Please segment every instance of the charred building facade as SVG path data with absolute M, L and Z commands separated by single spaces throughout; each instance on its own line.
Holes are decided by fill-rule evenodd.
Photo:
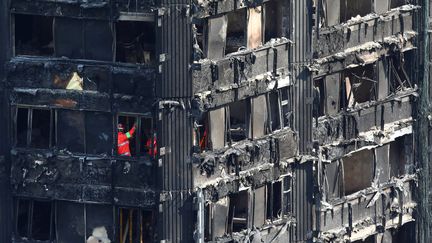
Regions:
M 0 242 L 117 243 L 178 242 L 428 242 L 430 235 L 429 159 L 431 142 L 429 66 L 429 0 L 79 0 L 2 0 L 0 7 Z

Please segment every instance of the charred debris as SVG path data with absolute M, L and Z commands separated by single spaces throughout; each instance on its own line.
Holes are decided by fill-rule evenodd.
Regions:
M 423 236 L 428 235 L 429 207 L 428 136 L 430 129 L 428 51 L 429 2 L 417 0 L 159 0 L 3 0 L 0 4 L 0 194 L 0 242 L 118 243 L 173 242 L 426 242 Z M 132 133 L 127 139 L 130 156 L 119 156 L 119 128 Z

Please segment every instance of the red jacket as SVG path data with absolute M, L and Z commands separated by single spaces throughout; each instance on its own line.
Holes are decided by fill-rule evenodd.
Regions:
M 135 131 L 135 125 L 129 132 L 125 133 L 119 131 L 118 134 L 118 155 L 125 156 L 131 156 L 129 144 L 129 137 L 130 139 L 133 135 Z
M 147 139 L 146 146 L 148 150 L 148 154 L 151 156 L 156 156 L 157 152 L 157 146 L 156 137 L 154 137 L 153 144 L 153 151 L 152 148 L 152 139 L 151 137 Z

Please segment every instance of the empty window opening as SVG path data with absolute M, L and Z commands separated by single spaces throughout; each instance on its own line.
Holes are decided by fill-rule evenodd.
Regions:
M 390 143 L 390 172 L 392 177 L 398 177 L 403 175 L 408 172 L 406 168 L 408 164 L 412 164 L 412 153 L 409 151 L 413 151 L 412 144 L 412 136 L 408 136 L 398 137 L 394 141 Z
M 324 116 L 324 110 L 325 96 L 324 81 L 323 79 L 319 79 L 314 81 L 314 88 L 313 92 L 314 97 L 313 108 L 313 116 L 315 117 L 319 117 Z
M 390 86 L 390 90 L 392 93 L 396 93 L 412 87 L 412 84 L 409 75 L 406 70 L 405 67 L 405 60 L 403 55 L 399 55 L 401 56 L 394 56 L 389 58 L 389 69 L 390 75 L 389 73 L 390 80 L 389 84 Z
M 229 118 L 230 126 L 230 131 L 229 129 L 231 141 L 235 142 L 243 140 L 247 138 L 249 133 L 249 124 L 250 126 L 249 117 L 250 104 L 249 100 L 242 100 L 244 101 L 239 101 L 229 104 L 229 108 L 230 120 Z
M 267 185 L 267 219 L 276 219 L 281 218 L 282 214 L 283 214 L 282 209 L 282 194 L 283 196 L 282 187 L 282 181 L 276 181 L 278 182 L 271 183 Z
M 53 17 L 40 16 L 32 15 L 27 15 L 15 14 L 15 54 L 18 55 L 48 56 L 52 56 L 54 52 L 53 37 Z
M 279 93 L 277 92 L 270 92 L 268 96 L 269 103 L 270 109 L 270 127 L 272 131 L 274 131 L 280 129 L 281 129 L 281 115 L 280 110 L 281 110 L 279 98 Z
M 283 204 L 282 202 L 283 207 L 283 211 L 284 215 L 288 215 L 291 214 L 292 210 L 291 205 L 291 193 L 292 183 L 292 179 L 290 176 L 286 176 L 284 177 L 283 178 Z
M 137 64 L 137 63 L 144 64 L 149 64 L 154 63 L 155 57 L 155 29 L 154 22 L 130 21 L 121 21 L 116 24 L 116 61 L 121 62 Z
M 374 1 L 368 0 L 347 0 L 341 2 L 341 22 L 345 22 L 349 20 L 358 16 L 362 17 L 368 15 L 366 14 L 372 13 L 373 8 L 372 3 Z
M 293 89 L 290 85 L 289 87 L 285 87 L 280 89 L 280 94 L 279 94 L 281 101 L 281 106 L 282 116 L 283 126 L 286 127 L 292 127 L 294 119 L 293 114 Z
M 137 242 L 153 242 L 154 238 L 154 219 L 153 212 L 151 211 L 142 210 L 138 209 L 120 208 L 119 213 L 118 219 L 119 235 L 118 242 L 122 243 Z
M 28 146 L 36 148 L 48 148 L 55 145 L 55 128 L 54 111 L 46 109 L 22 108 L 17 108 L 16 123 L 15 129 L 16 137 L 16 147 L 24 147 Z
M 16 223 L 17 221 L 16 230 L 19 237 L 37 240 L 41 240 L 46 241 L 51 240 L 55 238 L 54 223 L 54 212 L 53 207 L 51 202 L 26 200 L 22 199 L 18 199 L 17 202 Z
M 265 42 L 267 42 L 274 38 L 277 38 L 284 37 L 283 30 L 283 20 L 284 8 L 283 4 L 281 0 L 272 0 L 268 2 L 267 1 L 264 5 L 265 17 Z
M 41 148 L 46 148 L 50 146 L 50 136 L 51 138 L 50 131 L 55 130 L 51 127 L 52 121 L 52 111 L 48 110 L 44 110 L 34 109 L 32 111 L 32 126 L 31 145 L 32 147 Z
M 148 117 L 128 116 L 119 116 L 117 124 L 117 155 L 124 156 L 148 156 L 152 157 L 156 156 L 158 147 L 157 146 L 156 136 L 156 132 L 153 128 L 152 118 Z
M 230 206 L 229 209 L 229 214 L 228 231 L 229 233 L 238 232 L 248 228 L 249 202 L 250 204 L 249 191 L 245 190 L 237 193 L 231 194 L 229 197 Z
M 402 6 L 406 4 L 407 4 L 407 0 L 389 0 L 391 3 L 390 7 L 393 9 L 393 8 L 397 8 Z
M 343 165 L 344 179 L 344 188 L 345 196 L 367 188 L 370 187 L 373 179 L 374 161 L 374 156 L 372 150 L 361 150 L 350 155 L 342 158 Z
M 350 69 L 345 71 L 344 80 L 344 88 L 341 90 L 345 98 L 343 103 L 345 107 L 352 107 L 356 105 L 354 104 L 368 102 L 376 100 L 377 94 L 377 84 L 374 65 L 367 65 Z
M 113 62 L 113 44 L 114 40 L 112 24 L 108 21 L 102 20 L 79 19 L 56 17 L 54 24 L 55 48 L 55 55 L 58 57 L 65 57 L 73 59 L 87 59 Z
M 207 57 L 207 56 L 204 49 L 206 45 L 205 44 L 206 41 L 205 36 L 206 38 L 205 31 L 206 27 L 202 24 L 204 23 L 196 23 L 193 25 L 194 37 L 194 51 L 195 49 L 194 56 L 194 60 L 199 60 Z M 222 56 L 224 52 L 220 50 L 219 50 L 222 54 Z
M 246 28 L 247 24 L 246 23 L 247 19 L 246 12 L 247 9 L 241 9 L 227 14 L 228 19 L 228 23 L 226 39 L 226 50 L 225 54 L 227 54 L 239 51 L 241 48 L 245 48 L 247 44 L 246 41 Z
M 86 142 L 85 133 L 85 112 L 81 111 L 73 110 L 65 110 L 57 110 L 57 144 L 60 149 L 65 149 L 71 152 L 85 153 L 85 140 Z
M 16 123 L 16 133 L 15 131 L 16 137 L 16 146 L 20 147 L 24 147 L 28 145 L 28 140 L 29 122 L 29 117 L 30 110 L 26 108 L 17 108 Z

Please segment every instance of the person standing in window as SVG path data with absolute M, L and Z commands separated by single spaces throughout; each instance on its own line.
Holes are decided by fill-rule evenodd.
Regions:
M 136 124 L 133 125 L 133 126 L 128 132 L 124 133 L 124 128 L 123 124 L 119 123 L 118 126 L 118 155 L 123 156 L 131 156 L 129 143 L 129 139 L 132 138 L 135 132 L 136 128 Z

